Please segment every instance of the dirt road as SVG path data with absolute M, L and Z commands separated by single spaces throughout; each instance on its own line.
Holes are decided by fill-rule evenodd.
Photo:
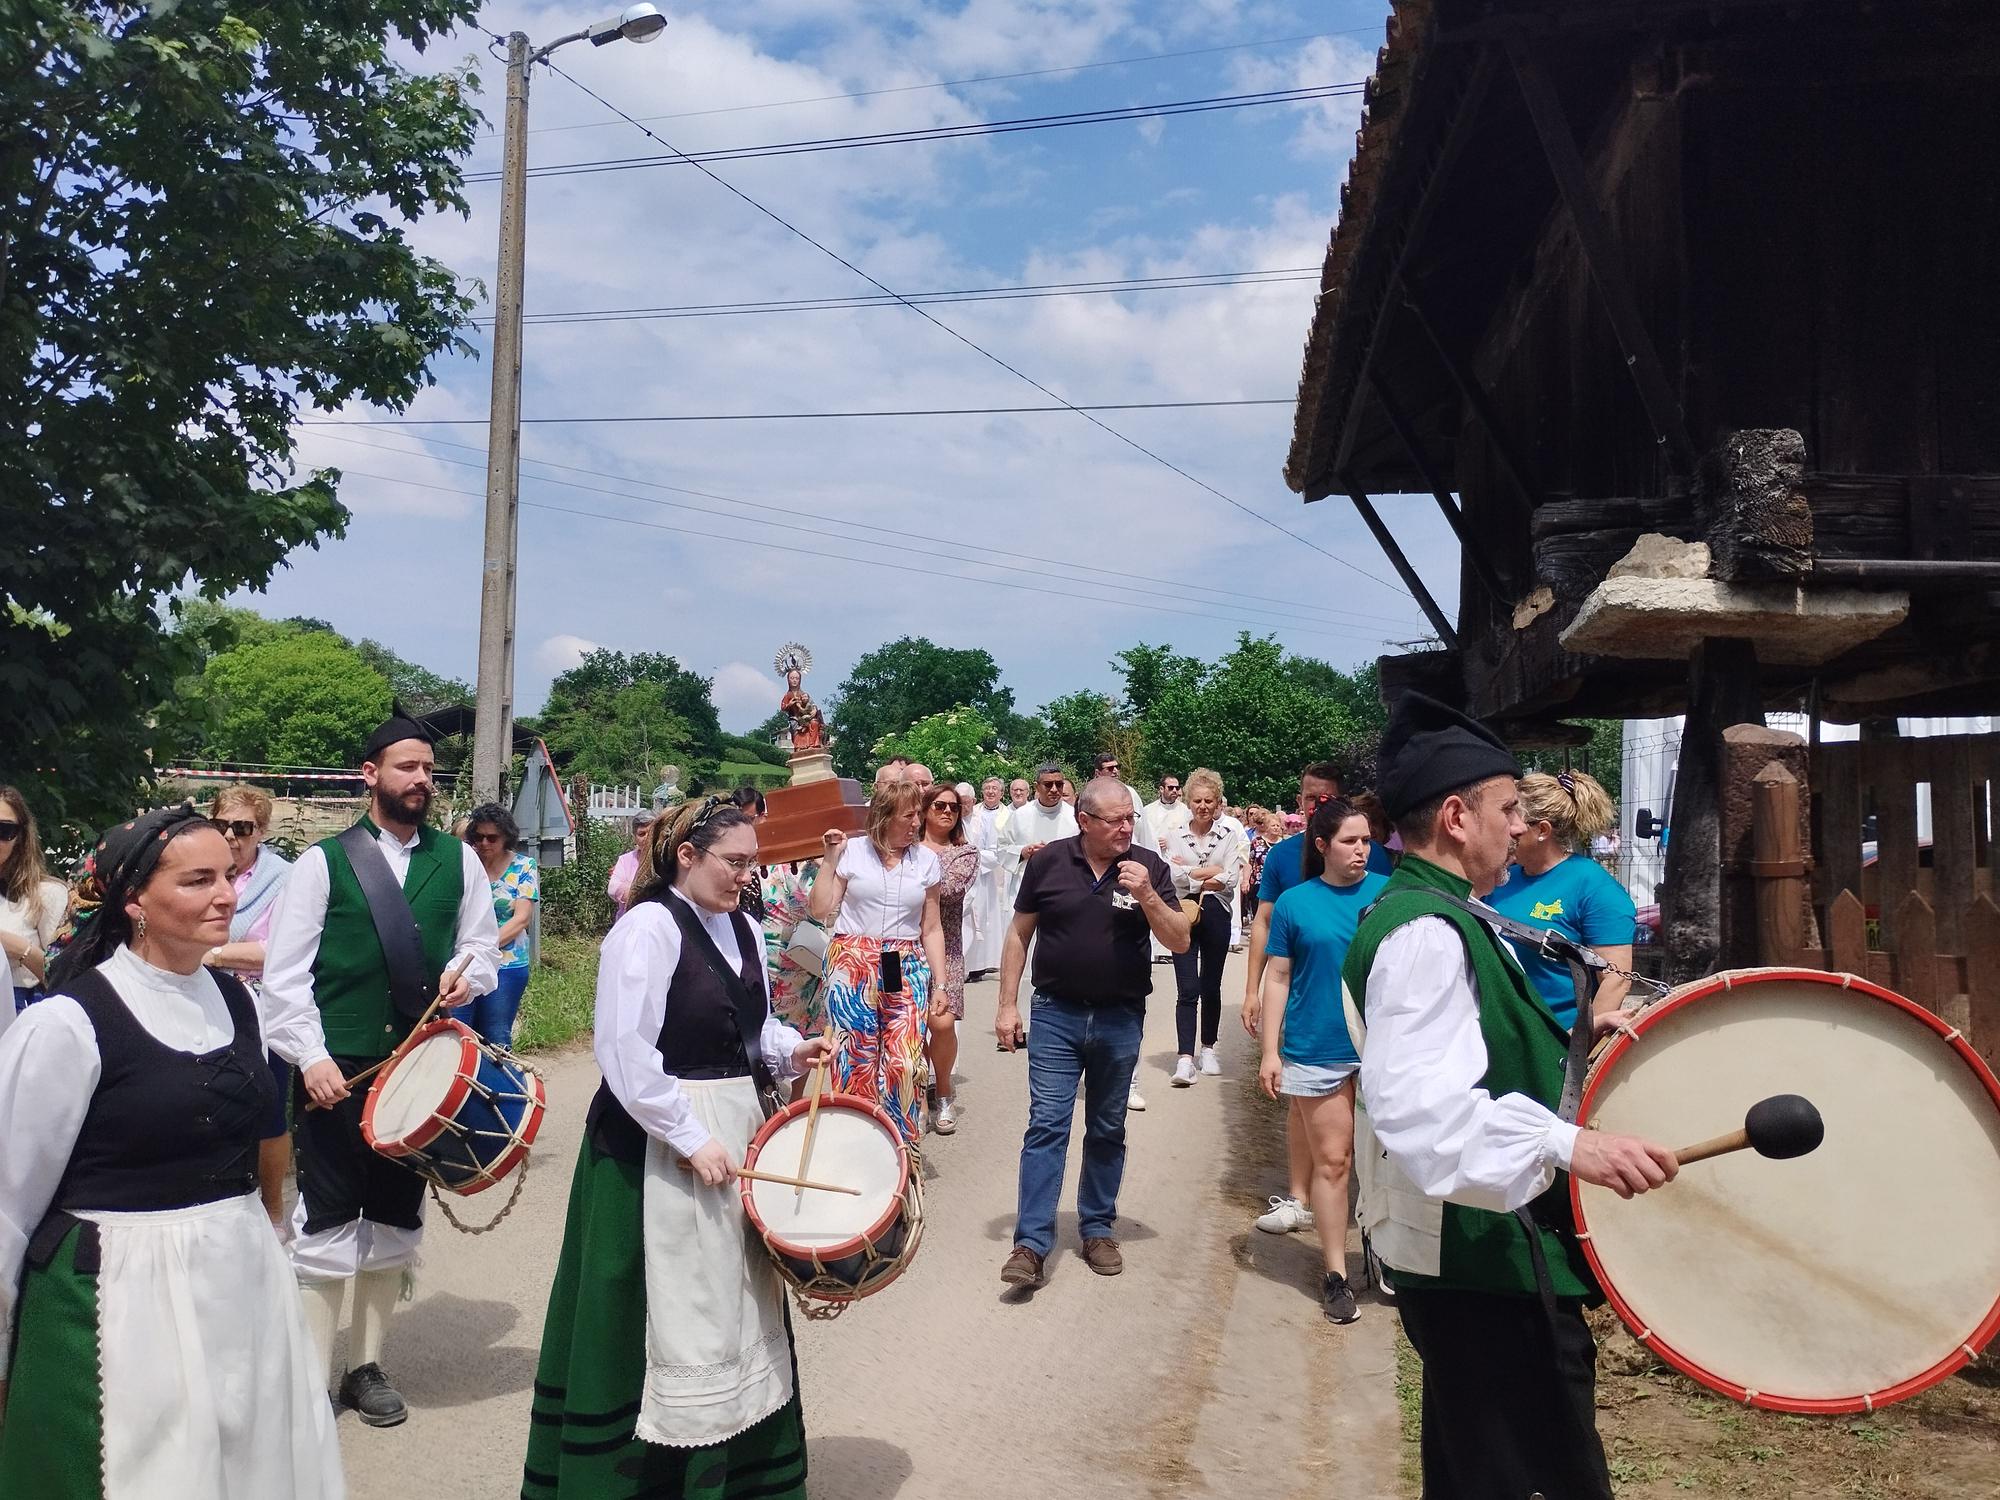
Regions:
M 1281 1115 L 1255 1088 L 1253 1047 L 1225 1006 L 1222 1077 L 1174 1090 L 1171 971 L 1157 967 L 1141 1074 L 1148 1110 L 1128 1116 L 1128 1163 L 1120 1205 L 1126 1274 L 1093 1276 L 1075 1253 L 1075 1144 L 1048 1286 L 1029 1297 L 1002 1288 L 997 1273 L 1011 1243 L 1018 1150 L 1026 1116 L 1026 1055 L 998 1055 L 989 1040 L 995 985 L 973 985 L 960 1071 L 965 1115 L 956 1136 L 929 1138 L 926 1239 L 910 1271 L 895 1285 L 831 1323 L 797 1323 L 813 1494 L 819 1500 L 1051 1497 L 1395 1497 L 1398 1459 L 1391 1312 L 1364 1299 L 1362 1322 L 1336 1329 L 1318 1314 L 1316 1241 L 1254 1232 L 1250 1219 L 1283 1184 Z M 404 1427 L 373 1432 L 345 1414 L 339 1428 L 355 1500 L 494 1500 L 517 1493 L 536 1352 L 584 1110 L 598 1077 L 587 1050 L 546 1060 L 551 1110 L 520 1205 L 492 1235 L 458 1236 L 433 1211 L 416 1299 L 392 1324 L 384 1361 L 413 1407 Z M 1240 958 L 1232 960 L 1225 996 L 1241 995 Z M 482 1223 L 493 1209 L 475 1198 L 463 1217 Z

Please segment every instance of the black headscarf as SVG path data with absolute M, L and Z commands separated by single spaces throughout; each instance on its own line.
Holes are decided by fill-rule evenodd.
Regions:
M 361 763 L 376 763 L 384 751 L 393 744 L 412 739 L 419 740 L 427 744 L 434 744 L 434 737 L 430 731 L 404 713 L 399 704 L 392 704 L 392 714 L 368 736 L 361 753 Z
M 1409 691 L 1396 701 L 1378 753 L 1377 793 L 1391 819 L 1397 819 L 1451 792 L 1497 776 L 1521 776 L 1521 769 L 1512 752 L 1485 725 L 1424 694 Z
M 85 874 L 75 893 L 73 905 L 73 937 L 49 966 L 46 982 L 51 992 L 107 959 L 131 934 L 131 922 L 125 910 L 126 901 L 149 879 L 172 839 L 191 824 L 205 825 L 208 819 L 189 803 L 153 811 L 105 832 L 84 864 Z

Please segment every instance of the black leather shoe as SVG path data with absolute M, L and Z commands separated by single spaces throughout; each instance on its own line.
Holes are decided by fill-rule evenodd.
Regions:
M 349 1371 L 343 1379 L 340 1390 L 341 1401 L 355 1411 L 364 1424 L 374 1427 L 389 1427 L 402 1424 L 407 1418 L 408 1410 L 405 1401 L 389 1380 L 379 1364 L 369 1363 Z

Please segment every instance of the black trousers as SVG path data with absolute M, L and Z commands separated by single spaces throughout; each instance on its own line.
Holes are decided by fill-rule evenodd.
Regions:
M 365 1086 L 355 1089 L 348 1098 L 326 1110 L 307 1108 L 302 1073 L 295 1087 L 295 1118 L 298 1122 L 297 1163 L 299 1192 L 306 1209 L 304 1233 L 312 1234 L 360 1219 L 403 1230 L 421 1228 L 425 1180 L 411 1169 L 369 1147 L 361 1131 L 361 1120 L 369 1089 Z M 349 1077 L 376 1059 L 336 1057 L 331 1060 Z
M 1193 926 L 1189 950 L 1173 957 L 1177 988 L 1176 1021 L 1179 1053 L 1192 1055 L 1196 1047 L 1197 1003 L 1200 1011 L 1200 1045 L 1212 1047 L 1218 1039 L 1221 1010 L 1221 989 L 1224 966 L 1228 956 L 1231 921 L 1226 897 L 1210 894 L 1201 899 L 1201 920 Z
M 1595 1426 L 1594 1387 L 1596 1349 L 1580 1308 L 1573 1302 L 1559 1303 L 1554 1328 L 1537 1296 L 1398 1287 L 1397 1304 L 1405 1332 L 1423 1363 L 1421 1456 L 1424 1500 L 1602 1500 L 1613 1497 L 1605 1457 Z

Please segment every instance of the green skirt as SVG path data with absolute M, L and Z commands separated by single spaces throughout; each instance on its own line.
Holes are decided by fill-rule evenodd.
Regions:
M 72 1227 L 46 1269 L 26 1269 L 21 1290 L 9 1398 L 0 1435 L 0 1495 L 52 1500 L 101 1500 L 103 1459 L 102 1390 L 99 1379 L 97 1276 L 76 1263 L 84 1231 Z
M 524 1500 L 806 1500 L 807 1457 L 794 1358 L 794 1396 L 785 1407 L 724 1443 L 698 1448 L 674 1448 L 647 1443 L 634 1435 L 645 1378 L 646 1309 L 643 1255 L 642 1169 L 598 1152 L 585 1136 L 573 1180 L 562 1251 L 550 1297 L 535 1383 L 522 1493 Z

